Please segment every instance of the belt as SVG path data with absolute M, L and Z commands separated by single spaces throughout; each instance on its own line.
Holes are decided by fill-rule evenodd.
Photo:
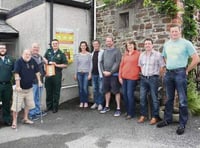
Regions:
M 186 70 L 186 68 L 184 67 L 180 67 L 182 68 L 172 69 L 166 69 L 167 72 L 176 72 Z
M 12 83 L 9 81 L 4 81 L 6 82 L 0 82 L 1 85 L 4 85 Z
M 149 79 L 155 77 L 159 77 L 159 75 L 146 76 L 142 75 L 140 76 L 146 79 Z

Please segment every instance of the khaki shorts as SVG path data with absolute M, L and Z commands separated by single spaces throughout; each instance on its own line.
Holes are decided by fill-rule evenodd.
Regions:
M 12 103 L 11 110 L 17 112 L 21 111 L 21 110 L 23 107 L 24 104 L 24 108 L 29 109 L 29 110 L 35 108 L 35 105 L 33 95 L 33 89 L 31 88 L 29 89 L 23 89 L 20 91 L 18 91 L 18 94 L 16 90 L 13 91 L 13 99 Z

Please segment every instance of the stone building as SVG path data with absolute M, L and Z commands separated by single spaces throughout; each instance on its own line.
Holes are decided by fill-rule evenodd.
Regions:
M 179 22 L 181 18 L 181 14 L 178 14 L 178 18 L 173 20 L 165 15 L 158 14 L 153 7 L 143 7 L 143 1 L 139 0 L 135 0 L 133 3 L 127 4 L 123 6 L 117 7 L 114 5 L 106 6 L 97 8 L 96 14 L 97 25 L 96 32 L 97 38 L 103 41 L 108 34 L 113 34 L 116 46 L 123 50 L 125 41 L 129 39 L 133 39 L 137 43 L 138 49 L 143 50 L 143 42 L 146 37 L 154 39 L 154 46 L 156 50 L 162 50 L 162 46 L 165 41 L 169 39 L 168 31 L 169 25 L 173 22 Z M 195 42 L 196 47 L 200 52 L 200 40 L 198 37 Z M 195 19 L 200 23 L 200 18 L 199 13 L 195 14 Z M 182 6 L 181 2 L 178 0 L 178 5 Z M 200 24 L 199 27 L 200 29 Z

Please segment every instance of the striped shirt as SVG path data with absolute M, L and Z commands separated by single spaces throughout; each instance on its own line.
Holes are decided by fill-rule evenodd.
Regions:
M 141 71 L 142 75 L 147 76 L 159 75 L 160 71 L 160 68 L 164 67 L 165 65 L 163 58 L 160 52 L 154 50 L 153 49 L 149 55 L 148 55 L 145 50 L 142 54 L 141 54 L 139 58 L 139 62 L 138 63 L 141 68 Z

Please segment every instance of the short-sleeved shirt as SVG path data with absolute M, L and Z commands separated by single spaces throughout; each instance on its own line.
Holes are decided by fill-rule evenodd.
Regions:
M 140 55 L 138 63 L 141 68 L 142 75 L 147 76 L 159 75 L 160 71 L 160 68 L 164 67 L 165 65 L 163 58 L 160 52 L 153 50 L 152 50 L 150 54 L 151 55 L 147 55 L 145 50 L 141 55 Z
M 68 63 L 66 57 L 64 53 L 60 50 L 58 49 L 55 53 L 53 49 L 47 49 L 47 50 L 44 56 L 48 61 L 48 62 L 53 61 L 51 62 L 56 62 L 56 64 L 66 64 Z M 55 70 L 56 70 L 56 74 L 59 73 L 63 72 L 62 71 L 62 68 L 56 67 Z
M 21 78 L 20 83 L 21 88 L 24 89 L 28 89 L 32 88 L 32 86 L 33 82 L 36 77 L 36 73 L 39 72 L 39 68 L 38 65 L 32 57 L 28 62 L 24 61 L 22 57 L 20 58 L 16 61 L 14 69 L 14 73 L 15 73 L 19 74 L 20 78 Z
M 11 81 L 12 76 L 13 72 L 12 74 L 14 67 L 14 59 L 11 57 L 6 55 L 5 57 L 4 55 L 4 59 L 1 59 L 0 57 L 0 82 L 7 82 Z
M 163 56 L 167 59 L 166 62 L 166 68 L 169 69 L 175 69 L 185 67 L 187 66 L 189 56 L 194 55 L 192 54 L 196 53 L 196 50 L 190 41 L 189 41 L 185 39 L 181 38 L 179 39 L 174 41 L 172 40 L 167 41 L 164 45 L 162 55 Z

